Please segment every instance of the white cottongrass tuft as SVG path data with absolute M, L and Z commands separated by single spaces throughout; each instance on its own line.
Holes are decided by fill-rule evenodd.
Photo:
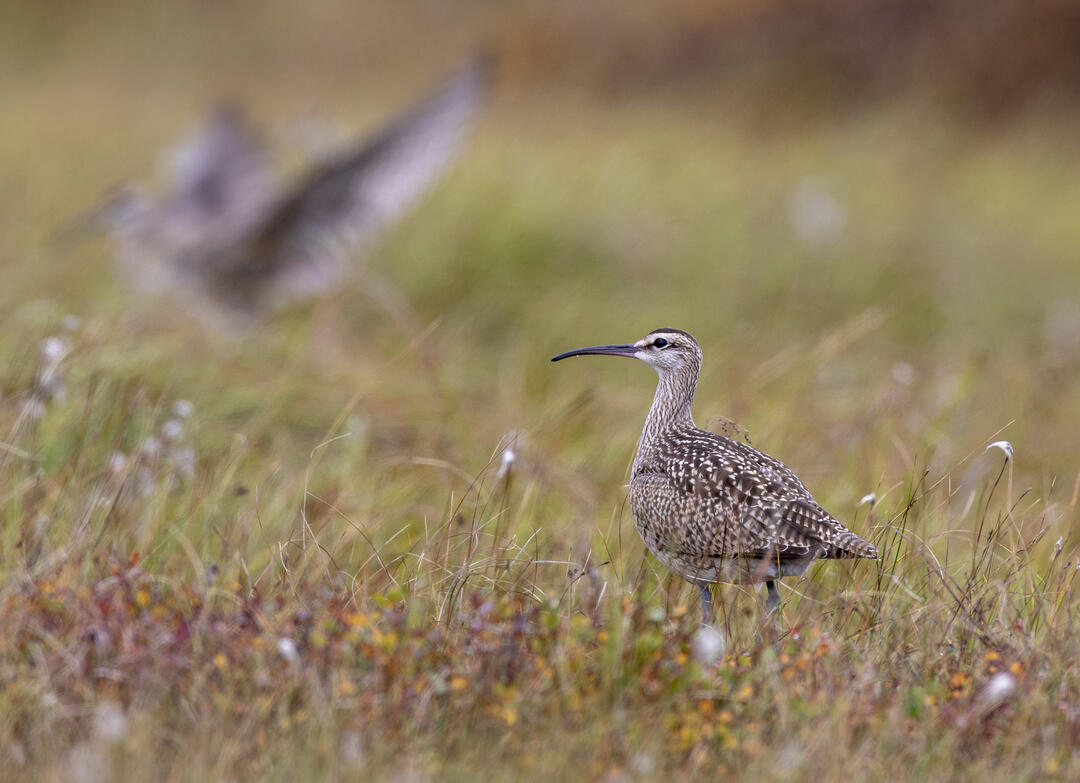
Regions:
M 145 456 L 151 458 L 157 457 L 160 453 L 162 448 L 162 443 L 157 437 L 151 436 L 146 439 L 142 445 L 142 451 Z
M 63 338 L 52 336 L 45 339 L 41 345 L 41 354 L 43 359 L 47 364 L 54 365 L 58 363 L 64 356 L 68 349 L 67 343 Z
M 496 448 L 499 459 L 499 465 L 496 475 L 497 479 L 502 479 L 506 477 L 514 470 L 515 466 L 522 454 L 522 449 L 527 446 L 526 435 L 518 430 L 510 430 L 501 437 Z
M 994 674 L 980 692 L 978 696 L 978 705 L 984 712 L 992 710 L 1002 704 L 1013 695 L 1017 687 L 1017 682 L 1014 676 L 1007 672 L 999 672 Z
M 996 448 L 1000 449 L 1004 454 L 1007 462 L 1012 460 L 1014 452 L 1012 444 L 1008 441 L 1004 440 L 996 441 L 990 444 L 986 447 L 986 451 Z
M 194 412 L 194 407 L 193 403 L 185 399 L 178 399 L 173 403 L 172 410 L 175 416 L 182 418 L 189 418 Z
M 43 340 L 39 346 L 40 362 L 37 373 L 34 401 L 40 405 L 33 405 L 28 412 L 31 417 L 38 418 L 44 415 L 46 404 L 55 401 L 61 401 L 67 396 L 64 381 L 65 373 L 61 366 L 69 351 L 69 344 L 63 337 L 52 336 Z
M 726 642 L 721 632 L 711 625 L 702 625 L 694 634 L 691 640 L 691 652 L 694 660 L 703 665 L 708 665 L 719 659 L 724 653 L 726 649 Z
M 278 652 L 283 658 L 291 663 L 296 663 L 299 659 L 299 654 L 297 646 L 294 640 L 289 637 L 279 637 L 277 644 L 277 648 Z
M 863 496 L 859 501 L 857 505 L 860 506 L 870 504 L 871 506 L 875 504 L 877 499 L 875 493 L 871 492 Z
M 168 440 L 176 440 L 180 438 L 183 433 L 183 423 L 178 419 L 170 419 L 162 426 L 162 436 Z
M 128 456 L 120 452 L 112 452 L 107 459 L 107 464 L 110 471 L 114 473 L 121 473 L 128 467 Z
M 516 453 L 512 448 L 508 447 L 503 452 L 499 469 L 497 473 L 497 478 L 502 478 L 509 473 L 516 459 Z

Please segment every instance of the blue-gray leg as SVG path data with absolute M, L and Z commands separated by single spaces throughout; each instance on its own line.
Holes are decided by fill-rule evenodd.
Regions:
M 771 615 L 778 609 L 780 602 L 780 594 L 774 580 L 766 580 L 767 598 L 765 604 L 765 609 L 766 615 Z
M 702 621 L 703 625 L 711 625 L 713 618 L 713 608 L 709 583 L 699 583 L 699 588 L 701 592 L 701 596 L 703 617 Z

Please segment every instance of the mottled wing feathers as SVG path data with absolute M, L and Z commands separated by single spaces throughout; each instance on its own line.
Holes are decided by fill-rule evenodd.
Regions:
M 174 188 L 162 212 L 175 220 L 188 220 L 194 229 L 236 233 L 249 227 L 256 218 L 264 214 L 274 189 L 263 145 L 239 108 L 232 105 L 222 105 L 212 112 L 196 135 L 173 150 L 170 159 Z
M 488 58 L 480 58 L 436 93 L 387 127 L 369 143 L 342 161 L 340 174 L 332 174 L 329 189 L 343 195 L 331 196 L 331 200 L 347 202 L 346 213 L 355 208 L 358 213 L 343 217 L 377 225 L 396 218 L 425 192 L 435 179 L 441 175 L 457 153 L 472 124 L 477 109 L 488 93 L 491 67 Z M 321 185 L 312 183 L 317 190 Z
M 650 465 L 648 474 L 635 478 L 648 483 L 638 485 L 639 509 L 659 526 L 670 524 L 679 529 L 679 555 L 698 557 L 734 557 L 792 559 L 811 557 L 877 557 L 874 547 L 856 536 L 816 503 L 804 484 L 782 463 L 746 444 L 707 431 L 680 432 Z
M 476 111 L 488 92 L 490 65 L 487 59 L 479 58 L 442 88 L 360 147 L 322 165 L 278 202 L 243 246 L 219 259 L 217 273 L 224 288 L 289 282 L 306 294 L 333 284 L 350 252 L 410 206 L 449 165 L 467 134 Z

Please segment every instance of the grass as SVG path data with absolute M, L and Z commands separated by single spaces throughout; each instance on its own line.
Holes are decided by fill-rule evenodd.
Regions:
M 575 94 L 504 87 L 462 163 L 405 222 L 369 252 L 368 264 L 399 287 L 417 313 L 418 329 L 402 331 L 359 275 L 333 296 L 239 336 L 213 335 L 175 305 L 135 300 L 115 277 L 107 247 L 57 245 L 51 230 L 122 173 L 144 171 L 205 99 L 207 72 L 234 61 L 211 40 L 206 61 L 169 60 L 151 75 L 124 75 L 93 43 L 110 40 L 106 24 L 47 69 L 9 80 L 26 102 L 3 107 L 0 180 L 12 197 L 0 209 L 0 521 L 0 756 L 10 776 L 38 780 L 168 780 L 677 778 L 1076 779 L 1080 727 L 1076 419 L 1080 415 L 1077 236 L 1075 118 L 1037 113 L 993 132 L 952 119 L 913 97 L 794 129 L 747 127 L 722 96 L 641 94 L 596 102 Z M 646 557 L 625 504 L 625 477 L 653 378 L 635 363 L 600 359 L 550 366 L 550 355 L 582 344 L 635 339 L 660 324 L 686 328 L 702 341 L 707 359 L 695 409 L 699 424 L 730 418 L 802 476 L 822 503 L 883 551 L 880 563 L 823 563 L 784 585 L 782 617 L 761 628 L 761 597 L 738 585 L 718 587 L 723 653 L 701 658 L 695 593 Z M 227 79 L 252 90 L 262 117 L 282 116 L 296 106 L 290 45 L 252 74 L 259 41 L 280 41 L 277 29 L 252 32 Z M 842 205 L 842 226 L 820 241 L 799 239 L 789 211 L 807 181 Z M 341 76 L 319 84 L 327 105 L 375 118 L 384 103 L 362 100 Z M 142 79 L 164 79 L 175 91 L 146 99 Z M 1005 438 L 1017 449 L 1012 462 L 986 444 Z M 111 107 L 73 119 L 76 106 Z M 413 82 L 387 95 L 403 101 Z

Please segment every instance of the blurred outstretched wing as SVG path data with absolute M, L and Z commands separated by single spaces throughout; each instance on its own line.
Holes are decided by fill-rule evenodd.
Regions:
M 170 159 L 174 188 L 167 201 L 164 214 L 174 222 L 186 225 L 192 231 L 210 231 L 227 235 L 250 227 L 255 219 L 264 214 L 274 194 L 274 188 L 263 145 L 249 124 L 242 110 L 232 105 L 222 105 L 213 111 L 194 136 L 173 150 Z
M 208 270 L 227 299 L 246 301 L 260 297 L 248 289 L 272 290 L 275 300 L 307 295 L 326 288 L 338 278 L 352 250 L 410 207 L 450 164 L 470 130 L 475 113 L 488 93 L 491 67 L 488 58 L 478 58 L 441 88 L 359 147 L 319 167 L 295 189 L 287 193 L 243 246 L 220 261 L 219 269 Z

